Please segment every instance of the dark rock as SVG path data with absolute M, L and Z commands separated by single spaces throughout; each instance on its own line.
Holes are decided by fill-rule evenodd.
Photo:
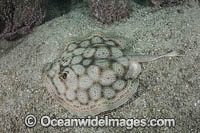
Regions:
M 116 21 L 118 21 L 123 18 L 129 17 L 130 13 L 130 8 L 131 10 L 130 4 L 128 0 L 90 0 L 88 1 L 89 5 L 89 6 L 92 10 L 93 15 L 97 18 L 97 20 L 105 24 L 110 24 Z
M 1 0 L 0 3 L 0 39 L 13 40 L 14 40 L 29 33 L 32 29 L 33 27 L 41 24 L 44 20 L 46 13 L 47 0 Z

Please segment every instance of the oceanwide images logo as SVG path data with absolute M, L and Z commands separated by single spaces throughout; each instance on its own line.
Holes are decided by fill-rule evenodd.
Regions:
M 97 116 L 93 118 L 90 116 L 89 116 L 86 118 L 67 119 L 52 119 L 48 116 L 42 116 L 41 119 L 40 124 L 44 127 L 50 127 L 48 126 L 57 127 L 91 127 L 126 127 L 128 129 L 132 129 L 134 125 L 138 127 L 139 126 L 145 126 L 146 122 L 145 121 L 147 120 L 143 119 L 141 121 L 137 119 L 121 119 L 117 118 L 113 119 L 113 118 L 111 119 L 107 116 L 103 117 L 105 118 L 100 118 Z
M 46 115 L 45 115 L 40 118 L 40 125 L 44 127 L 86 127 L 124 127 L 127 129 L 131 129 L 139 127 L 160 127 L 164 126 L 169 127 L 174 127 L 175 125 L 175 120 L 173 119 L 149 119 L 151 120 L 143 119 L 139 119 L 127 118 L 129 119 L 121 118 L 110 118 L 107 116 L 101 118 L 98 116 L 94 116 L 96 117 L 89 116 L 85 118 L 61 118 L 57 119 L 53 118 L 53 119 Z M 25 119 L 25 125 L 30 128 L 34 127 L 37 123 L 37 120 L 35 116 L 33 115 L 27 115 Z

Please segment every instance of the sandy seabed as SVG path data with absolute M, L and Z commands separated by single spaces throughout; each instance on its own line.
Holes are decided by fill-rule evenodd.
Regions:
M 128 131 L 133 132 L 200 132 L 200 7 L 196 4 L 170 7 L 159 9 L 141 6 L 135 3 L 131 3 L 133 7 L 132 13 L 129 19 L 123 20 L 112 25 L 104 25 L 98 22 L 90 15 L 91 13 L 86 3 L 81 3 L 73 8 L 69 13 L 47 22 L 40 26 L 35 28 L 33 32 L 25 37 L 17 41 L 17 46 L 5 54 L 1 56 L 0 61 L 0 132 L 77 132 L 87 133 L 90 132 L 104 133 L 111 132 L 115 133 Z M 40 125 L 39 119 L 44 115 L 48 115 L 52 118 L 77 118 L 55 102 L 46 89 L 41 79 L 41 70 L 46 63 L 51 62 L 56 58 L 65 46 L 64 42 L 72 36 L 83 36 L 93 31 L 110 32 L 126 37 L 132 40 L 134 49 L 133 53 L 148 55 L 153 55 L 162 54 L 175 49 L 181 49 L 185 51 L 185 56 L 181 57 L 169 58 L 162 59 L 149 63 L 144 63 L 142 72 L 139 77 L 140 81 L 140 85 L 137 92 L 129 102 L 114 110 L 103 114 L 116 118 L 143 118 L 147 119 L 156 118 L 174 118 L 176 123 L 175 128 L 165 127 L 153 127 L 145 128 L 141 127 L 128 130 L 124 127 L 69 127 L 51 127 L 45 128 Z M 24 119 L 29 114 L 33 114 L 38 118 L 38 122 L 34 128 L 27 128 L 24 123 Z M 1 40 L 0 44 L 9 43 Z

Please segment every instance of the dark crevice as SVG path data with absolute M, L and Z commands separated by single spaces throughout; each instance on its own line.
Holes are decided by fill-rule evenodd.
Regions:
M 0 34 L 4 31 L 5 27 L 5 21 L 3 21 L 0 17 Z
M 68 13 L 73 7 L 73 5 L 74 5 L 79 2 L 82 2 L 82 0 L 57 0 L 59 1 L 53 0 L 48 0 L 47 15 L 45 21 L 49 21 L 55 18 L 63 15 L 64 14 Z

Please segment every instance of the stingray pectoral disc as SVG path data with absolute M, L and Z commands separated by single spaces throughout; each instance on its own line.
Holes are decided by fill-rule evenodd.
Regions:
M 129 69 L 128 60 L 124 54 L 123 48 L 121 42 L 125 42 L 118 39 L 120 38 L 110 37 L 105 35 L 101 33 L 94 33 L 81 38 L 75 38 L 67 42 L 67 47 L 60 56 L 47 66 L 43 70 L 43 80 L 46 86 L 51 94 L 56 100 L 59 103 L 70 112 L 79 116 L 96 115 L 100 113 L 105 111 L 112 110 L 122 105 L 129 100 L 136 91 L 139 83 L 137 79 L 127 78 L 126 77 Z

